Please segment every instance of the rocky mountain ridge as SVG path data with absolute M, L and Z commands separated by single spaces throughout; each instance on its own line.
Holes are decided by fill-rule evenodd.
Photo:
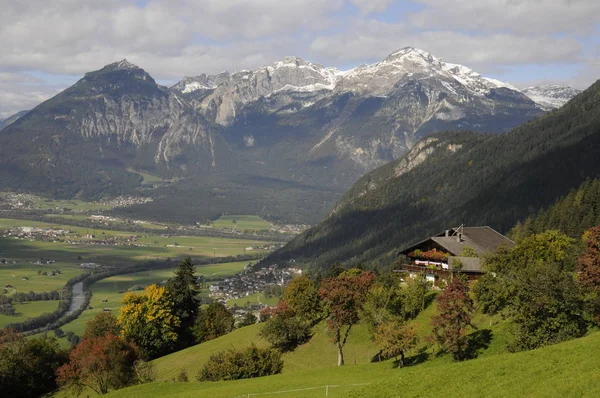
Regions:
M 164 209 L 153 208 L 152 213 L 210 210 L 210 215 L 245 210 L 239 203 L 247 203 L 247 212 L 284 217 L 293 222 L 315 222 L 330 210 L 334 200 L 367 171 L 399 158 L 424 137 L 444 130 L 470 130 L 489 133 L 503 132 L 544 113 L 533 101 L 510 85 L 483 77 L 464 66 L 446 63 L 422 50 L 406 48 L 395 52 L 381 62 L 344 72 L 291 56 L 258 70 L 187 78 L 170 88 L 161 86 L 144 70 L 124 59 L 87 74 L 72 86 L 36 107 L 0 133 L 0 180 L 6 187 L 63 197 L 96 198 L 113 194 L 128 194 L 142 190 L 142 178 L 135 170 L 144 171 L 171 181 L 180 181 L 173 187 L 144 192 L 156 198 L 152 206 L 165 205 Z M 184 191 L 191 199 L 174 209 L 167 197 Z M 286 190 L 286 199 L 267 200 L 262 194 Z M 204 204 L 192 199 L 203 197 Z

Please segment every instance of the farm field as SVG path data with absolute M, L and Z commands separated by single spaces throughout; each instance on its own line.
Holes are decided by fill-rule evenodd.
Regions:
M 263 303 L 272 306 L 277 305 L 279 299 L 275 297 L 267 298 L 263 295 L 265 294 L 258 292 L 260 293 L 255 293 L 242 298 L 236 299 L 232 299 L 227 301 L 227 305 L 231 307 L 235 305 L 242 307 L 246 307 L 248 303 L 253 304 L 258 304 Z
M 263 219 L 258 216 L 252 215 L 225 215 L 214 221 L 212 223 L 213 228 L 229 228 L 229 229 L 233 228 L 239 230 L 260 230 L 269 229 L 273 227 L 271 223 Z
M 17 303 L 13 305 L 18 315 L 16 316 L 0 315 L 0 329 L 11 323 L 16 323 L 25 321 L 27 318 L 36 317 L 45 313 L 54 312 L 58 306 L 58 300 L 51 300 L 47 301 L 37 301 L 22 303 Z
M 253 240 L 195 236 L 162 236 L 158 233 L 154 234 L 145 234 L 78 227 L 65 224 L 0 218 L 0 230 L 20 226 L 61 229 L 73 231 L 67 237 L 71 242 L 54 242 L 11 238 L 0 238 L 0 260 L 5 259 L 6 263 L 0 263 L 0 287 L 13 286 L 7 289 L 8 294 L 15 292 L 46 292 L 61 289 L 68 280 L 86 271 L 78 265 L 89 262 L 116 267 L 130 265 L 143 260 L 179 259 L 189 256 L 193 258 L 222 257 L 244 254 L 247 247 L 264 245 L 265 242 Z M 243 269 L 249 262 L 236 262 L 198 267 L 198 273 L 209 277 L 218 277 L 235 274 Z M 135 244 L 141 244 L 146 246 L 103 245 L 91 244 L 92 240 L 108 240 L 115 237 L 126 238 L 134 235 L 139 237 Z M 49 276 L 54 269 L 61 271 L 53 276 Z M 84 238 L 89 234 L 94 234 L 94 239 Z M 27 311 L 23 313 L 26 318 L 32 315 Z M 51 259 L 56 262 L 49 264 L 44 262 Z M 47 272 L 48 276 L 40 275 L 41 272 Z M 252 253 L 262 252 L 257 250 Z
M 285 364 L 283 374 L 261 378 L 222 382 L 154 383 L 132 387 L 110 393 L 110 398 L 129 397 L 184 397 L 207 396 L 213 397 L 268 396 L 276 392 L 280 397 L 324 397 L 326 385 L 340 385 L 344 387 L 329 387 L 328 396 L 337 397 L 403 397 L 407 396 L 460 397 L 482 396 L 491 397 L 522 396 L 537 397 L 560 396 L 600 396 L 600 376 L 597 371 L 600 364 L 600 357 L 588 353 L 600 350 L 600 333 L 596 332 L 588 336 L 556 345 L 521 353 L 505 353 L 452 364 L 446 356 L 418 365 L 397 369 L 392 361 L 369 364 L 350 365 L 320 369 L 309 369 L 296 372 L 285 372 Z M 192 373 L 187 375 L 194 381 Z M 368 385 L 351 385 L 364 383 Z

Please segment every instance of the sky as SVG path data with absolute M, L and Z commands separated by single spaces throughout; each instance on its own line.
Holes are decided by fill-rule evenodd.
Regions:
M 162 84 L 171 85 L 185 76 L 255 68 L 269 64 L 289 55 L 299 56 L 314 62 L 346 70 L 361 64 L 378 62 L 398 48 L 410 46 L 422 49 L 446 61 L 465 65 L 484 75 L 509 82 L 519 87 L 540 84 L 566 84 L 583 89 L 600 77 L 600 1 L 594 0 L 202 0 L 0 0 L 0 118 L 35 106 L 77 81 L 84 73 L 125 58 L 143 68 Z

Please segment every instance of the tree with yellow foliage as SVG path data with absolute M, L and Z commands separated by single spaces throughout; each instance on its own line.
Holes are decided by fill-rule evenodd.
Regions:
M 125 295 L 117 322 L 121 328 L 123 337 L 133 340 L 145 353 L 150 358 L 154 358 L 167 353 L 176 346 L 178 336 L 176 330 L 180 323 L 180 319 L 175 315 L 173 299 L 165 288 L 153 284 L 145 288 L 144 294 L 139 294 L 130 292 Z

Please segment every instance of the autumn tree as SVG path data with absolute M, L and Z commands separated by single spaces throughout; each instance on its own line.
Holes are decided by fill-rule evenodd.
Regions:
M 466 279 L 464 275 L 458 274 L 451 279 L 449 284 L 443 292 L 437 296 L 438 308 L 438 314 L 432 318 L 433 333 L 433 337 L 441 347 L 453 356 L 454 360 L 459 361 L 466 359 L 469 344 L 467 331 L 471 324 L 471 318 L 474 310 L 473 303 L 469 295 L 469 290 Z
M 138 353 L 136 347 L 119 336 L 109 334 L 104 336 L 85 339 L 71 352 L 68 363 L 57 369 L 57 381 L 63 389 L 72 391 L 78 395 L 88 388 L 99 394 L 106 394 L 111 390 L 115 390 L 136 383 L 136 377 L 134 364 L 138 358 Z
M 191 330 L 198 314 L 200 301 L 197 298 L 199 290 L 195 268 L 189 256 L 183 260 L 179 265 L 175 273 L 174 277 L 170 278 L 166 285 L 166 288 L 173 300 L 174 306 L 173 306 L 175 315 L 180 321 L 177 331 L 180 340 L 180 344 L 187 345 L 193 342 L 193 338 Z
M 418 337 L 413 327 L 412 327 L 401 321 L 396 320 L 394 321 L 384 322 L 377 326 L 375 334 L 375 342 L 383 356 L 387 358 L 400 356 L 400 362 L 403 367 L 405 364 L 405 355 L 416 347 L 418 343 Z
M 359 310 L 364 299 L 369 289 L 375 280 L 375 275 L 371 272 L 362 272 L 358 273 L 353 271 L 349 272 L 344 271 L 338 276 L 333 278 L 323 279 L 319 293 L 327 308 L 328 314 L 328 328 L 332 335 L 332 342 L 336 345 L 338 352 L 338 366 L 344 365 L 343 349 L 346 343 L 353 325 L 357 323 L 359 319 Z
M 173 299 L 165 288 L 150 284 L 142 295 L 130 292 L 125 295 L 117 322 L 121 329 L 121 333 L 125 338 L 133 340 L 144 352 L 148 357 L 153 358 L 165 354 L 175 347 L 178 336 L 176 331 L 180 323 L 180 319 L 175 315 Z
M 83 337 L 85 339 L 96 337 L 100 337 L 105 336 L 109 334 L 116 335 L 120 335 L 120 328 L 117 322 L 117 318 L 110 312 L 102 312 L 97 315 L 91 319 L 87 322 Z
M 583 239 L 585 246 L 584 251 L 578 259 L 579 281 L 583 288 L 587 294 L 587 300 L 589 309 L 596 322 L 600 322 L 600 226 L 589 229 L 584 235 Z
M 300 320 L 313 324 L 317 323 L 322 318 L 322 309 L 318 290 L 314 283 L 307 276 L 302 276 L 292 280 L 288 285 L 284 292 L 283 300 L 286 302 Z
M 281 300 L 277 306 L 270 311 L 270 316 L 261 330 L 260 336 L 266 340 L 274 347 L 282 351 L 290 351 L 310 338 L 310 325 L 309 321 L 299 318 L 292 308 L 288 305 L 286 301 Z
M 233 331 L 235 319 L 232 314 L 226 306 L 218 302 L 215 302 L 201 309 L 193 327 L 192 330 L 196 342 L 199 343 L 213 339 Z
M 52 391 L 57 388 L 55 373 L 57 369 L 67 361 L 68 357 L 66 353 L 60 349 L 55 338 L 47 336 L 27 339 L 21 334 L 13 330 L 4 329 L 0 338 L 0 397 L 36 397 Z

